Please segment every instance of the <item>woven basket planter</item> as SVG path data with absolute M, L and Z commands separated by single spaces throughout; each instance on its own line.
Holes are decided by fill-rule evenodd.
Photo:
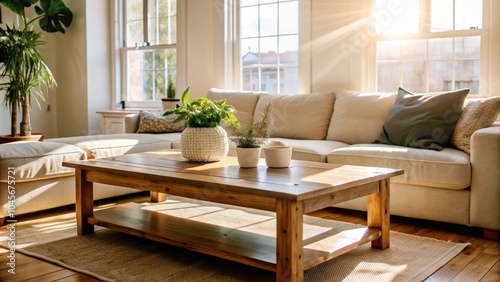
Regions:
M 182 156 L 188 160 L 193 161 L 210 162 L 219 161 L 227 155 L 229 148 L 227 134 L 225 130 L 222 127 L 219 126 L 208 128 L 200 127 L 197 128 L 193 127 L 188 127 L 181 133 L 181 148 Z

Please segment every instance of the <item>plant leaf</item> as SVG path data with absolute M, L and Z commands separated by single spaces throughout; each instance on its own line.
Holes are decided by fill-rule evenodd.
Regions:
M 183 105 L 187 105 L 189 102 L 189 87 L 187 87 L 183 93 L 181 98 L 182 102 Z
M 15 13 L 22 16 L 24 12 L 24 9 L 29 7 L 33 4 L 34 4 L 39 0 L 0 0 L 0 3 Z
M 39 20 L 39 24 L 42 29 L 50 33 L 57 32 L 65 33 L 65 27 L 70 27 L 73 17 L 72 12 L 66 6 L 62 0 L 40 0 L 40 7 L 36 5 L 35 10 L 37 14 L 43 17 Z

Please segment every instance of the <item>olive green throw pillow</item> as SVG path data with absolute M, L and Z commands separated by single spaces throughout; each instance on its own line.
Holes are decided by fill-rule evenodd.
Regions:
M 384 123 L 381 135 L 375 142 L 380 143 L 436 150 L 440 150 L 448 144 L 462 109 L 465 98 L 469 92 L 469 89 L 464 89 L 447 92 L 430 93 L 420 94 L 412 93 L 402 88 L 399 88 L 396 100 L 389 114 Z

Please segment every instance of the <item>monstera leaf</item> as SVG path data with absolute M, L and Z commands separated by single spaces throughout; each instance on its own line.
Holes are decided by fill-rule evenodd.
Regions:
M 65 27 L 69 27 L 72 21 L 73 16 L 71 11 L 66 6 L 62 0 L 40 0 L 40 7 L 36 5 L 35 9 L 36 13 L 42 17 L 39 21 L 39 25 L 43 30 L 51 33 L 58 32 L 65 33 Z M 26 1 L 33 1 L 31 0 L 23 0 Z
M 39 1 L 37 0 L 0 0 L 0 4 L 4 5 L 15 13 L 19 15 L 23 15 L 24 11 L 25 8 L 29 7 L 33 4 L 34 4 Z

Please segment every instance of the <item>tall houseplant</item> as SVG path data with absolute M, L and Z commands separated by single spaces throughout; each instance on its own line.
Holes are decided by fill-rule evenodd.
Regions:
M 184 92 L 181 98 L 182 105 L 178 105 L 175 109 L 169 110 L 164 113 L 165 116 L 173 114 L 179 115 L 174 122 L 185 120 L 187 124 L 187 128 L 181 133 L 181 151 L 184 158 L 193 161 L 200 161 L 207 162 L 218 161 L 227 155 L 229 148 L 227 134 L 225 130 L 219 124 L 224 121 L 236 127 L 239 123 L 235 115 L 236 111 L 233 106 L 226 104 L 225 99 L 217 100 L 212 100 L 205 97 L 197 98 L 190 100 L 188 87 Z
M 55 85 L 55 80 L 50 70 L 41 56 L 40 47 L 43 43 L 41 32 L 34 28 L 34 24 L 37 20 L 40 28 L 44 31 L 51 33 L 58 32 L 65 33 L 65 28 L 70 26 L 73 16 L 62 0 L 0 0 L 0 4 L 10 10 L 18 16 L 20 20 L 19 26 L 13 25 L 0 28 L 0 59 L 3 63 L 0 69 L 0 74 L 7 82 L 0 83 L 0 90 L 5 90 L 5 106 L 11 111 L 11 136 L 15 137 L 18 131 L 17 124 L 18 108 L 21 107 L 22 113 L 22 120 L 20 124 L 20 136 L 31 136 L 30 110 L 33 93 L 43 101 L 45 97 L 43 91 Z M 40 4 L 33 7 L 37 16 L 33 20 L 28 20 L 27 10 L 37 3 Z

